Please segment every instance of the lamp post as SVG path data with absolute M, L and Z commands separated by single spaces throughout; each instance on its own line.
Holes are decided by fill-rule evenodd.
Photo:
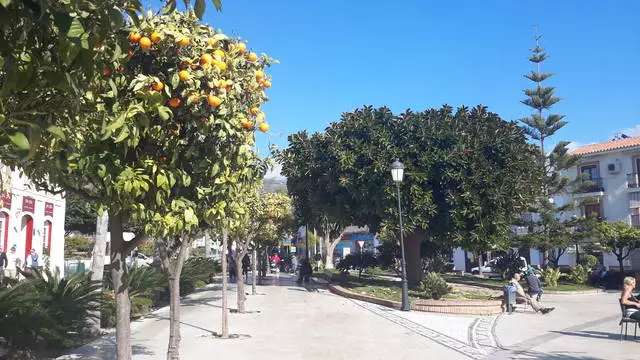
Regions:
M 400 238 L 401 252 L 401 261 L 402 275 L 401 279 L 402 285 L 402 301 L 401 310 L 406 311 L 410 311 L 410 305 L 408 295 L 408 288 L 406 268 L 406 261 L 404 244 L 401 199 L 400 184 L 403 180 L 404 165 L 396 158 L 391 165 L 391 172 L 393 181 L 396 185 L 397 193 L 399 217 Z

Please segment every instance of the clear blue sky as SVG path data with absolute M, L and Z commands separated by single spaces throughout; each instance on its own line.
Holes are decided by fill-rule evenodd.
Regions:
M 273 77 L 273 85 L 268 93 L 272 101 L 265 108 L 272 135 L 258 134 L 258 143 L 263 154 L 270 142 L 285 147 L 287 135 L 301 130 L 322 131 L 329 122 L 337 121 L 342 113 L 364 105 L 389 106 L 395 113 L 407 109 L 422 110 L 447 103 L 453 106 L 482 104 L 506 119 L 517 119 L 528 115 L 530 110 L 519 102 L 524 98 L 521 90 L 532 85 L 521 75 L 533 69 L 527 58 L 534 43 L 534 23 L 543 36 L 542 43 L 551 57 L 543 65 L 542 71 L 557 73 L 545 83 L 557 87 L 557 95 L 565 99 L 554 107 L 555 112 L 565 114 L 569 124 L 555 139 L 584 143 L 606 141 L 617 131 L 640 125 L 638 114 L 640 99 L 640 20 L 640 1 L 519 1 L 509 0 L 423 1 L 327 0 L 319 1 L 223 0 L 223 13 L 217 13 L 208 5 L 205 21 L 229 34 L 233 33 L 249 41 L 249 46 L 259 53 L 264 51 L 282 62 L 269 70 Z

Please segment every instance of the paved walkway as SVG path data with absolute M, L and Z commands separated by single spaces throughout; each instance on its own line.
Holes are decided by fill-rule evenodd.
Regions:
M 181 353 L 183 359 L 198 359 L 212 356 L 233 356 L 234 360 L 253 359 L 380 359 L 557 359 L 590 360 L 595 359 L 637 359 L 640 351 L 640 342 L 628 341 L 620 344 L 619 339 L 617 294 L 545 296 L 544 303 L 556 305 L 556 311 L 544 316 L 529 312 L 497 317 L 466 316 L 416 312 L 403 312 L 372 304 L 344 298 L 331 294 L 319 286 L 299 287 L 286 274 L 277 278 L 270 278 L 264 286 L 257 287 L 260 295 L 248 296 L 247 305 L 248 314 L 230 314 L 229 325 L 234 338 L 223 340 L 211 335 L 220 331 L 221 313 L 221 293 L 219 285 L 212 285 L 182 300 L 182 336 Z M 165 359 L 168 336 L 168 307 L 132 324 L 132 336 L 134 359 Z M 114 340 L 111 334 L 60 359 L 114 359 Z M 231 309 L 235 307 L 235 285 L 230 285 L 229 302 Z

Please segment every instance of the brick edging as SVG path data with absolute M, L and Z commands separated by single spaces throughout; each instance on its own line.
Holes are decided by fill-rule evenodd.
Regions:
M 561 295 L 573 295 L 592 294 L 596 294 L 603 293 L 604 290 L 597 288 L 586 290 L 567 291 L 547 290 L 547 288 L 543 288 L 544 294 Z M 469 281 L 452 279 L 448 279 L 447 282 L 457 284 L 472 286 L 502 291 L 503 287 L 502 286 L 487 284 L 480 283 Z
M 501 301 L 495 300 L 426 300 L 418 299 L 411 304 L 411 309 L 415 311 L 455 314 L 480 315 L 496 315 L 502 313 L 501 305 Z M 373 297 L 368 295 L 358 294 L 350 291 L 338 285 L 328 284 L 328 288 L 332 293 L 349 298 L 355 299 L 397 309 L 401 308 L 400 302 Z

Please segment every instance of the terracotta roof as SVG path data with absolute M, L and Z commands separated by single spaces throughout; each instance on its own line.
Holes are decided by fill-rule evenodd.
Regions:
M 581 155 L 590 154 L 632 147 L 640 146 L 640 136 L 638 137 L 634 137 L 600 143 L 587 145 L 574 150 L 569 152 L 570 154 L 575 155 Z

